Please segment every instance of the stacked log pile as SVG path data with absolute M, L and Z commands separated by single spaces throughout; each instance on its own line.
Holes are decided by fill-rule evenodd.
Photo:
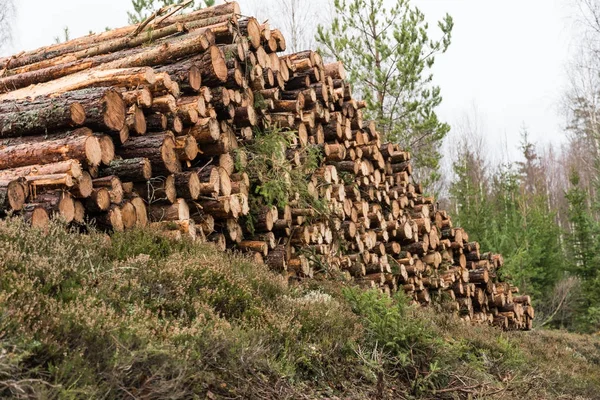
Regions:
M 364 102 L 354 99 L 341 63 L 325 64 L 317 52 L 309 51 L 284 56 L 285 40 L 279 31 L 252 18 L 241 18 L 238 4 L 234 2 L 182 15 L 156 18 L 143 29 L 131 26 L 85 37 L 0 60 L 4 73 L 0 79 L 0 214 L 20 213 L 35 226 L 44 227 L 53 216 L 80 227 L 92 219 L 99 228 L 114 231 L 150 225 L 171 237 L 213 242 L 222 249 L 240 249 L 292 279 L 322 277 L 335 270 L 360 284 L 391 293 L 401 289 L 422 305 L 438 302 L 447 310 L 473 322 L 494 324 L 505 329 L 530 329 L 534 313 L 529 296 L 517 296 L 518 289 L 499 279 L 498 271 L 504 263 L 500 254 L 484 253 L 462 228 L 454 228 L 450 218 L 411 178 L 410 154 L 393 144 L 383 143 L 374 123 L 363 121 Z M 295 133 L 287 155 L 292 164 L 303 165 L 302 148 L 319 148 L 323 163 L 307 179 L 311 195 L 324 201 L 329 211 L 326 216 L 301 206 L 295 193 L 287 204 L 250 209 L 251 197 L 255 196 L 252 177 L 247 175 L 239 149 L 252 142 L 256 132 L 274 127 Z M 252 212 L 253 229 L 240 221 Z

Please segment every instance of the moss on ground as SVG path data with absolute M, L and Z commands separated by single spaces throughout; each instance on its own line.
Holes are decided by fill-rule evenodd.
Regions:
M 213 398 L 282 399 L 365 399 L 372 398 L 417 399 L 597 399 L 600 395 L 600 339 L 550 330 L 509 334 L 490 327 L 470 327 L 432 309 L 414 308 L 400 295 L 390 299 L 373 291 L 363 291 L 342 282 L 314 281 L 289 287 L 281 276 L 239 255 L 223 255 L 209 245 L 169 241 L 149 229 L 118 234 L 111 238 L 98 232 L 80 236 L 55 223 L 46 233 L 32 229 L 16 218 L 0 222 L 0 398 L 40 399 L 195 399 Z

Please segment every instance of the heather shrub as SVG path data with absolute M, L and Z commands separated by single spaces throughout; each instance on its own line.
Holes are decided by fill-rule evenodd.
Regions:
M 284 277 L 238 254 L 222 253 L 210 245 L 166 239 L 149 229 L 121 233 L 110 236 L 91 230 L 84 236 L 57 222 L 44 231 L 31 229 L 16 217 L 0 222 L 0 398 L 45 399 L 124 399 L 263 398 L 267 399 L 330 398 L 364 399 L 369 398 L 444 399 L 491 398 L 594 398 L 600 387 L 600 340 L 558 332 L 504 333 L 490 327 L 467 325 L 446 314 L 412 305 L 401 295 L 390 297 L 355 287 L 344 281 L 315 280 L 289 285 Z

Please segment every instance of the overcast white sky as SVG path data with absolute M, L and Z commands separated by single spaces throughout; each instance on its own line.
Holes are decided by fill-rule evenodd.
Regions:
M 513 153 L 519 142 L 521 128 L 526 125 L 532 141 L 542 144 L 549 142 L 558 143 L 564 140 L 564 119 L 560 111 L 561 102 L 568 83 L 568 65 L 576 42 L 573 24 L 573 10 L 569 0 L 417 0 L 416 2 L 428 18 L 439 20 L 447 12 L 453 17 L 455 26 L 451 45 L 447 53 L 437 58 L 434 79 L 442 88 L 443 102 L 440 108 L 440 115 L 447 121 L 456 126 L 466 113 L 472 113 L 475 108 L 483 125 L 487 143 L 493 148 L 504 142 Z
M 434 79 L 441 86 L 444 99 L 439 112 L 442 119 L 455 124 L 475 108 L 483 124 L 487 142 L 492 147 L 500 146 L 505 139 L 511 151 L 518 144 L 520 128 L 526 124 L 534 142 L 543 143 L 547 142 L 560 143 L 563 137 L 561 115 L 559 111 L 560 102 L 567 83 L 567 67 L 575 42 L 572 26 L 572 10 L 566 0 L 412 0 L 432 22 L 440 18 L 447 12 L 453 16 L 455 23 L 452 44 L 447 53 L 438 57 Z M 13 48 L 9 52 L 32 49 L 52 43 L 55 36 L 60 35 L 63 27 L 68 26 L 72 37 L 84 35 L 91 31 L 102 31 L 106 27 L 126 26 L 127 19 L 126 12 L 130 7 L 130 0 L 17 0 L 18 14 Z M 240 0 L 242 10 L 251 13 L 257 2 Z M 270 25 L 277 27 L 277 16 L 270 16 Z M 271 0 L 262 0 L 263 5 Z

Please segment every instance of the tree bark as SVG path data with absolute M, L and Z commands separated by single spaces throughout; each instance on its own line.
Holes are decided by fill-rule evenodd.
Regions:
M 176 146 L 174 136 L 167 132 L 153 134 L 131 138 L 117 150 L 118 155 L 126 159 L 143 157 L 148 159 L 151 163 L 154 174 L 163 174 L 168 175 L 176 172 L 180 172 L 182 168 L 175 149 Z
M 89 166 L 94 166 L 99 165 L 102 160 L 102 150 L 98 138 L 91 135 L 91 131 L 85 127 L 65 134 L 55 139 L 48 139 L 41 137 L 16 138 L 0 141 L 0 169 L 5 169 L 21 167 L 29 165 L 46 164 L 75 159 Z
M 59 162 L 42 165 L 33 165 L 10 169 L 0 170 L 0 180 L 11 180 L 32 175 L 48 175 L 65 173 L 71 175 L 74 179 L 78 179 L 81 176 L 83 171 L 80 163 L 76 160 L 68 160 Z
M 194 171 L 183 172 L 174 174 L 175 184 L 177 188 L 177 192 L 178 196 L 187 200 L 197 200 L 200 195 L 201 187 L 200 180 L 197 173 Z
M 170 60 L 180 58 L 201 52 L 207 49 L 210 44 L 205 30 L 190 32 L 184 39 L 177 37 L 169 39 L 160 40 L 149 47 L 139 47 L 77 60 L 64 64 L 51 66 L 42 69 L 18 73 L 0 79 L 0 92 L 4 93 L 29 86 L 52 81 L 84 71 L 96 68 L 100 70 L 105 70 L 153 66 L 166 63 Z
M 118 177 L 125 182 L 140 182 L 149 180 L 152 175 L 152 169 L 150 161 L 146 158 L 141 157 L 139 158 L 113 160 L 108 166 L 104 167 L 99 170 L 99 176 L 102 177 L 114 175 Z

